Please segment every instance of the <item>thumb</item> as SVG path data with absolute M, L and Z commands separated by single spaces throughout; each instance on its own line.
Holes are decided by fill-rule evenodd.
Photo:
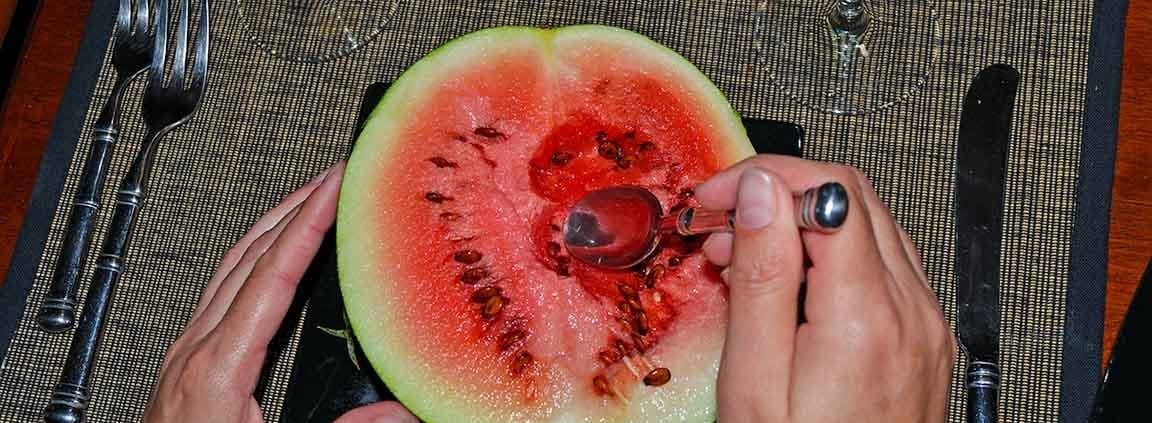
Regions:
M 737 190 L 736 214 L 730 267 L 724 271 L 729 290 L 729 319 L 719 383 L 721 414 L 728 410 L 727 420 L 744 421 L 739 410 L 749 411 L 748 400 L 767 408 L 758 411 L 778 417 L 775 413 L 786 413 L 797 326 L 798 293 L 803 271 L 803 248 L 795 217 L 791 190 L 781 178 L 761 168 L 751 167 L 742 173 Z
M 384 401 L 357 408 L 349 411 L 336 420 L 334 423 L 419 423 L 420 421 L 399 403 L 392 401 Z

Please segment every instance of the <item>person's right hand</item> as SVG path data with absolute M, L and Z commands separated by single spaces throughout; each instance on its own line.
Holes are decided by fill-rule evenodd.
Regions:
M 705 253 L 715 264 L 727 267 L 723 274 L 730 293 L 729 325 L 718 382 L 719 422 L 939 422 L 944 420 L 956 344 L 922 268 L 916 248 L 879 199 L 867 178 L 852 168 L 781 156 L 752 157 L 710 178 L 695 191 L 702 206 L 713 209 L 736 209 L 736 230 L 730 234 L 712 234 L 705 245 Z M 848 191 L 851 204 L 847 220 L 836 234 L 797 230 L 792 193 L 830 181 L 840 182 Z M 806 294 L 802 305 L 805 322 L 798 324 L 798 301 L 801 284 L 806 279 Z M 805 251 L 812 267 L 803 267 Z

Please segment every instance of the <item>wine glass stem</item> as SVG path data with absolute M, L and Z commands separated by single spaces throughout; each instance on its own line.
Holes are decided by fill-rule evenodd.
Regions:
M 829 18 L 831 25 L 835 31 L 842 34 L 858 36 L 864 32 L 868 25 L 870 18 L 867 8 L 865 6 L 865 0 L 838 0 Z

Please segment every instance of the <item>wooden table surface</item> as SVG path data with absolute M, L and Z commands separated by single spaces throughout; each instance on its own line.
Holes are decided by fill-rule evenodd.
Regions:
M 6 274 L 11 254 L 18 236 L 23 216 L 36 176 L 42 151 L 49 137 L 52 124 L 68 80 L 90 5 L 82 1 L 44 1 L 27 45 L 25 56 L 15 75 L 15 81 L 0 111 L 0 200 L 0 248 L 0 275 Z M 1152 103 L 1152 73 L 1144 70 L 1152 68 L 1152 51 L 1142 44 L 1152 36 L 1152 0 L 1131 0 L 1127 21 L 1120 126 L 1111 217 L 1106 324 L 1104 342 L 1106 360 L 1115 333 L 1152 251 L 1152 198 L 1146 188 L 1152 184 Z

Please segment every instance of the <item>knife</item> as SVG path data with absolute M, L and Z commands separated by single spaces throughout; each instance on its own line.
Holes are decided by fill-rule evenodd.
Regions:
M 1000 322 L 999 271 L 1006 171 L 1010 139 L 1012 112 L 1020 77 L 1019 72 L 1006 64 L 996 64 L 983 69 L 973 80 L 965 97 L 961 114 L 957 151 L 955 199 L 956 242 L 955 263 L 957 278 L 957 325 L 960 342 L 969 359 L 966 381 L 968 395 L 967 421 L 974 423 L 997 422 L 997 406 L 1000 377 L 998 363 Z

